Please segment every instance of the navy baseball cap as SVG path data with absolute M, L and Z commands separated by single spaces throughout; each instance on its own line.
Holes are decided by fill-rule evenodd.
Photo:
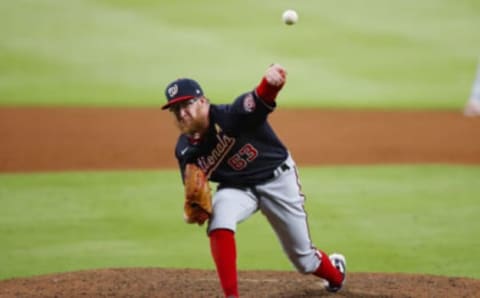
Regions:
M 191 99 L 199 96 L 203 96 L 203 92 L 199 84 L 195 80 L 186 78 L 182 78 L 176 80 L 172 82 L 166 87 L 165 91 L 165 95 L 167 99 L 167 103 L 161 109 L 168 109 L 171 105 Z

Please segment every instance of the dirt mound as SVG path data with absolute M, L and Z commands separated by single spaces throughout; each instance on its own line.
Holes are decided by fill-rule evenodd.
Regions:
M 0 297 L 182 297 L 223 297 L 215 271 L 206 270 L 180 269 L 149 269 L 133 268 L 131 269 L 113 269 L 95 270 L 46 275 L 28 278 L 20 278 L 0 281 Z M 350 273 L 345 287 L 338 293 L 332 294 L 324 290 L 321 280 L 312 276 L 304 276 L 295 272 L 265 271 L 239 271 L 239 286 L 242 297 L 385 297 L 478 297 L 480 290 L 480 280 L 464 278 L 453 278 L 425 275 L 391 274 L 359 273 Z

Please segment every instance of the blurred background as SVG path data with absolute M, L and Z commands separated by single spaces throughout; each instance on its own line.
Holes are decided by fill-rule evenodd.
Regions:
M 164 102 L 164 86 L 177 77 L 192 77 L 199 81 L 207 95 L 214 103 L 227 103 L 239 94 L 256 86 L 268 65 L 275 62 L 285 65 L 289 73 L 288 82 L 280 96 L 281 108 L 332 109 L 422 110 L 460 113 L 470 94 L 480 53 L 480 0 L 367 1 L 339 0 L 214 1 L 116 0 L 0 0 L 0 145 L 14 153 L 5 140 L 15 132 L 20 145 L 26 137 L 24 123 L 12 125 L 3 117 L 11 108 L 50 107 L 111 107 L 159 108 Z M 183 191 L 177 170 L 172 169 L 76 171 L 32 173 L 0 173 L 0 279 L 94 268 L 125 267 L 214 268 L 203 229 L 184 224 L 182 218 Z M 340 251 L 348 256 L 350 272 L 409 272 L 480 278 L 479 166 L 466 164 L 400 164 L 382 165 L 305 166 L 301 168 L 303 188 L 309 198 L 307 202 L 312 237 L 318 246 L 328 251 Z M 265 219 L 257 215 L 241 225 L 238 236 L 239 269 L 292 270 Z M 90 115 L 58 109 L 49 139 L 42 139 L 42 130 L 35 131 L 37 144 L 43 145 L 50 140 L 73 149 L 70 139 L 56 138 L 55 128 L 62 129 L 61 119 L 89 119 Z M 468 131 L 460 136 L 478 144 L 478 122 L 456 118 Z M 281 16 L 285 9 L 296 9 L 300 21 L 291 27 L 282 23 Z M 118 118 L 110 127 L 120 127 L 125 134 L 132 134 L 127 123 Z M 108 139 L 103 144 L 105 149 L 124 143 Z M 36 151 L 35 145 L 26 145 L 20 155 Z M 479 146 L 466 148 L 471 155 L 480 154 Z M 86 137 L 98 135 L 92 122 Z M 291 132 L 306 137 L 318 128 L 313 126 L 312 131 Z M 439 121 L 435 125 L 439 131 L 446 126 Z M 72 130 L 81 136 L 85 127 Z M 351 146 L 348 140 L 342 140 L 345 147 Z M 447 145 L 449 137 L 438 141 Z M 412 131 L 424 126 L 413 124 Z
M 88 0 L 44 0 L 38 1 L 21 0 L 0 2 L 0 105 L 97 105 L 158 106 L 163 100 L 163 88 L 172 79 L 187 76 L 196 78 L 215 102 L 228 102 L 236 94 L 254 86 L 266 67 L 273 62 L 281 63 L 288 69 L 290 82 L 284 90 L 282 102 L 288 106 L 458 109 L 463 106 L 470 91 L 480 50 L 480 3 L 474 0 L 442 1 L 391 1 L 369 0 L 360 2 L 349 0 L 334 1 L 312 0 L 288 1 L 218 1 Z M 294 8 L 300 16 L 298 24 L 289 27 L 282 23 L 281 14 L 287 8 Z

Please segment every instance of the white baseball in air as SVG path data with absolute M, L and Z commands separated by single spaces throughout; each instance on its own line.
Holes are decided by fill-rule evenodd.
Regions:
M 296 11 L 291 9 L 287 9 L 289 10 L 285 10 L 282 15 L 283 22 L 288 25 L 292 25 L 298 22 L 298 15 Z

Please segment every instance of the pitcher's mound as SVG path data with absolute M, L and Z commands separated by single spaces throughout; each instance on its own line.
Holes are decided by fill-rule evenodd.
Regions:
M 0 297 L 169 297 L 223 297 L 216 273 L 210 270 L 184 269 L 131 268 L 127 269 L 109 269 L 82 271 L 60 274 L 54 274 L 25 278 L 19 278 L 0 281 Z M 348 273 L 346 286 L 340 292 L 333 294 L 324 290 L 322 280 L 312 276 L 305 276 L 295 272 L 267 271 L 239 271 L 239 289 L 242 297 L 397 297 L 478 297 L 480 290 L 480 280 L 465 278 L 457 278 L 426 275 L 363 273 Z

